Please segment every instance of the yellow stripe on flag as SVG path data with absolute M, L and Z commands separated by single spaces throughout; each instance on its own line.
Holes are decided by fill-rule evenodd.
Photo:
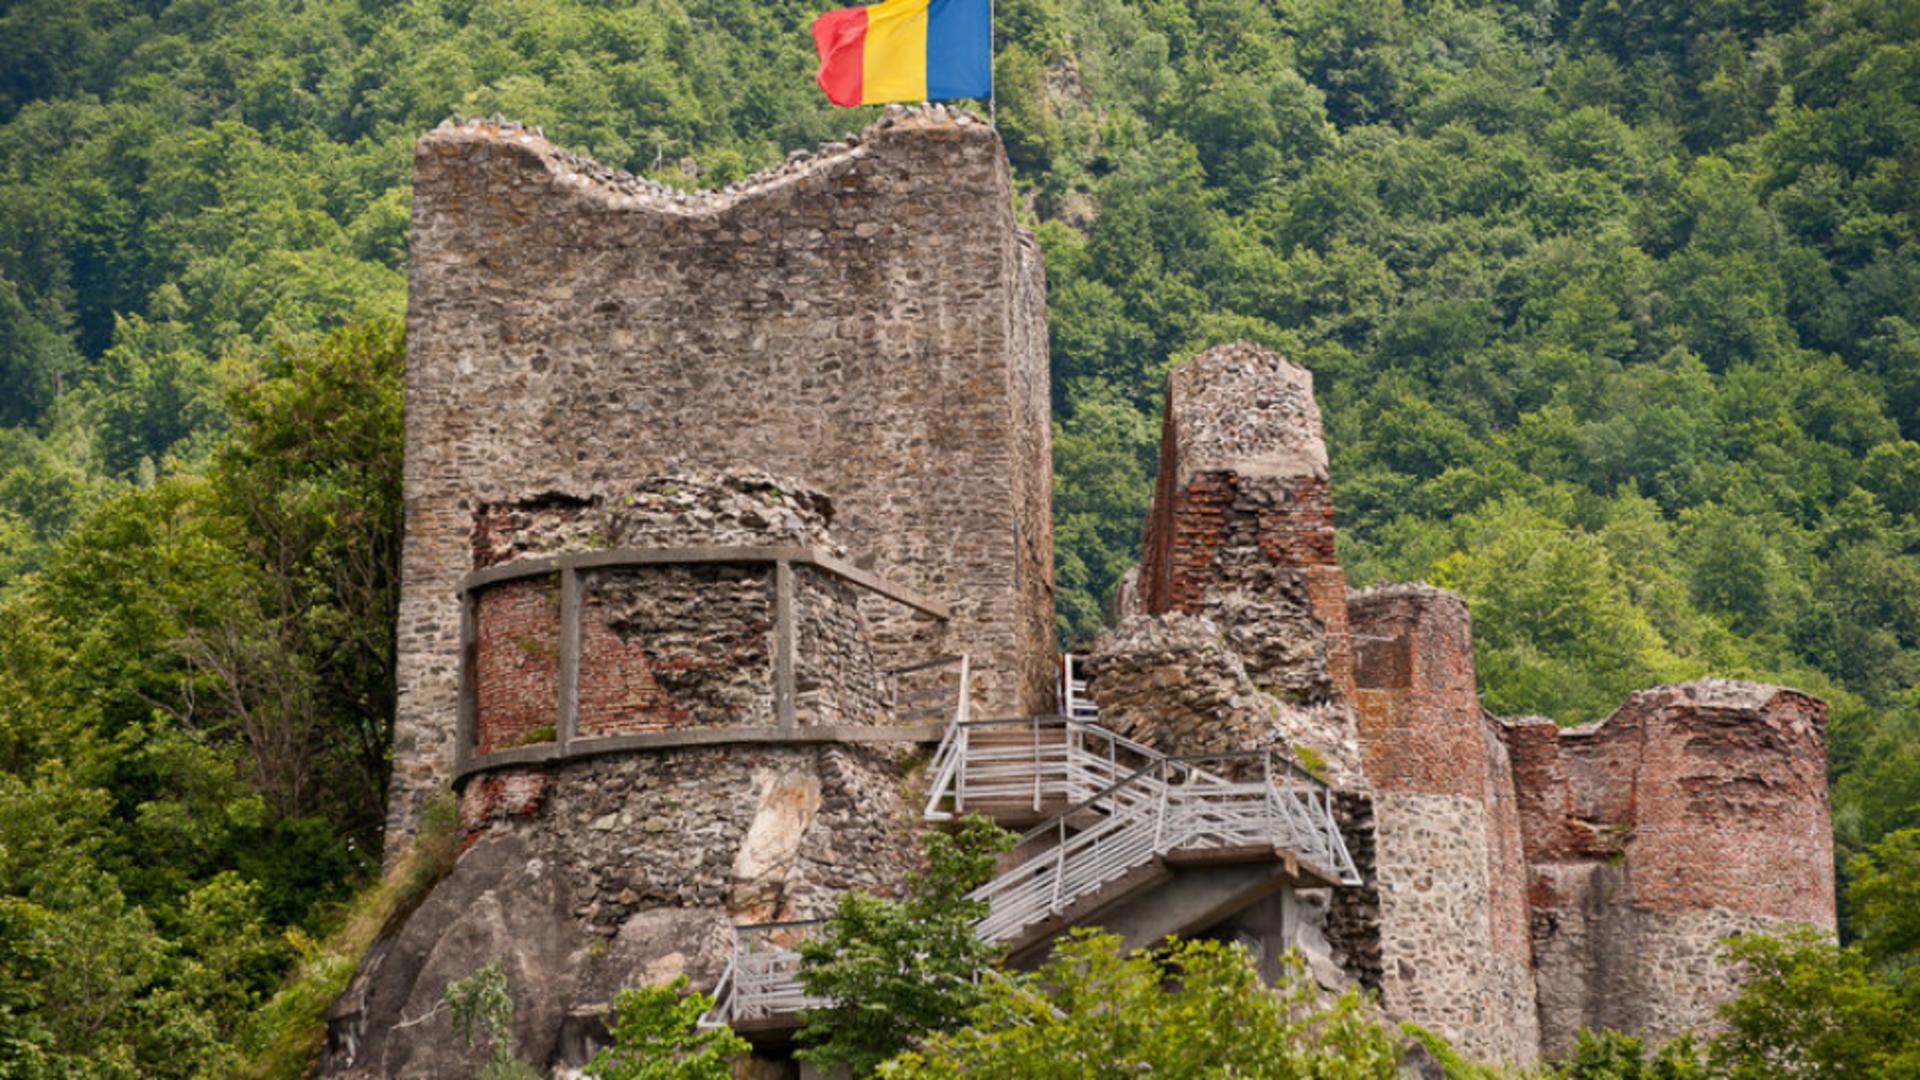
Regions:
M 927 93 L 926 59 L 929 0 L 884 0 L 867 8 L 867 28 L 864 42 L 862 100 L 866 104 L 924 100 Z

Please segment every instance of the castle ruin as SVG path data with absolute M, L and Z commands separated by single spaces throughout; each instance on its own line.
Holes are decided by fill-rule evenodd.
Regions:
M 1734 986 L 1719 943 L 1740 930 L 1835 926 L 1822 703 L 1797 691 L 1715 680 L 1649 690 L 1585 728 L 1491 717 L 1477 700 L 1468 609 L 1458 596 L 1418 584 L 1349 591 L 1336 557 L 1331 478 L 1310 374 L 1257 345 L 1222 345 L 1178 365 L 1169 376 L 1160 469 L 1138 569 L 1084 666 L 1091 702 L 1067 702 L 1054 645 L 1045 286 L 1037 246 L 1017 224 L 998 134 L 968 115 L 937 108 L 890 112 L 866 132 L 716 193 L 681 194 L 556 150 L 536 131 L 496 120 L 443 125 L 417 145 L 410 303 L 404 572 L 390 847 L 398 848 L 430 801 L 452 788 L 465 850 L 451 875 L 375 945 L 332 1013 L 323 1076 L 427 1077 L 471 1064 L 434 1011 L 447 983 L 497 959 L 514 989 L 519 1052 L 544 1068 L 581 1063 L 603 1035 L 599 1013 L 620 987 L 684 975 L 722 995 L 719 1017 L 754 1038 L 765 1075 L 782 1075 L 799 997 L 790 944 L 848 888 L 894 894 L 915 865 L 917 830 L 974 811 L 1031 831 L 981 894 L 992 908 L 980 931 L 1028 964 L 1068 925 L 1099 924 L 1142 946 L 1175 932 L 1242 940 L 1270 971 L 1293 948 L 1322 983 L 1372 989 L 1388 1013 L 1438 1030 L 1471 1056 L 1525 1064 L 1565 1053 L 1583 1025 L 1662 1037 L 1705 1025 Z

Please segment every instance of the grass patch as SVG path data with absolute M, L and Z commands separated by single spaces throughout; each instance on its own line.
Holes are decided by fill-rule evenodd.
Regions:
M 239 1040 L 246 1062 L 235 1075 L 254 1080 L 296 1080 L 305 1074 L 323 1048 L 326 1034 L 326 1011 L 347 987 L 362 957 L 384 930 L 393 926 L 424 899 L 433 886 L 450 871 L 459 853 L 460 841 L 457 812 L 451 798 L 437 800 L 425 809 L 416 839 L 388 872 L 343 904 L 336 929 L 319 939 L 294 927 L 286 937 L 301 958 L 277 992 L 242 1024 Z
M 508 749 L 531 745 L 554 742 L 557 738 L 556 725 L 548 724 L 530 729 L 514 739 L 501 744 L 497 749 Z

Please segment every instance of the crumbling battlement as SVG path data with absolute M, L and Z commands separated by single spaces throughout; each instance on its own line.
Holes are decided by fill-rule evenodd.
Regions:
M 1387 962 L 1382 995 L 1392 1009 L 1446 1032 L 1463 1032 L 1462 1040 L 1488 1058 L 1530 1061 L 1538 1045 L 1527 906 L 1527 879 L 1513 775 L 1504 746 L 1477 699 L 1468 606 L 1456 594 L 1422 585 L 1397 585 L 1354 593 L 1349 600 L 1350 626 L 1356 649 L 1356 712 L 1366 774 L 1373 788 L 1383 954 Z
M 1706 680 L 1642 691 L 1604 721 L 1565 730 L 1536 717 L 1504 726 L 1518 788 L 1531 891 L 1532 937 L 1539 973 L 1542 1040 L 1549 1055 L 1568 1052 L 1580 1027 L 1615 1027 L 1659 1038 L 1711 1028 L 1714 1007 L 1735 990 L 1733 974 L 1717 955 L 1725 936 L 1805 925 L 1832 933 L 1835 923 L 1832 840 L 1825 772 L 1825 705 L 1808 695 L 1780 687 Z
M 1239 344 L 1209 350 L 1170 372 L 1158 484 L 1123 617 L 1087 661 L 1103 715 L 1139 739 L 1179 748 L 1284 743 L 1311 752 L 1352 744 L 1358 765 L 1337 775 L 1350 846 L 1365 853 L 1366 885 L 1334 892 L 1325 934 L 1347 971 L 1378 986 L 1389 1011 L 1439 1030 L 1472 1055 L 1524 1063 L 1566 1052 L 1581 1024 L 1661 1037 L 1710 1025 L 1714 1008 L 1734 991 L 1734 973 L 1719 956 L 1724 937 L 1743 930 L 1834 926 L 1832 856 L 1824 773 L 1824 706 L 1793 690 L 1714 681 L 1643 691 L 1605 722 L 1563 731 L 1544 719 L 1505 723 L 1487 716 L 1477 696 L 1469 610 L 1459 595 L 1417 584 L 1346 592 L 1336 560 L 1332 495 L 1310 374 L 1259 346 Z M 1276 701 L 1318 703 L 1309 711 L 1275 709 Z
M 1303 703 L 1350 695 L 1352 655 L 1346 636 L 1346 585 L 1335 557 L 1333 511 L 1323 433 L 1309 373 L 1270 350 L 1242 342 L 1209 349 L 1175 367 L 1168 378 L 1157 486 L 1143 540 L 1139 584 L 1141 609 L 1150 614 L 1174 611 L 1214 616 L 1248 655 L 1256 682 Z M 1306 648 L 1316 654 L 1294 664 L 1261 655 L 1263 648 L 1283 646 L 1296 653 Z M 1236 611 L 1216 612 L 1222 604 L 1237 604 Z
M 1043 275 L 1037 248 L 1013 220 L 1008 172 L 996 132 L 973 118 L 938 107 L 889 114 L 859 135 L 715 193 L 682 194 L 562 152 L 535 130 L 498 120 L 442 125 L 416 145 L 408 328 L 406 509 L 389 850 L 398 850 L 425 799 L 446 785 L 452 766 L 459 623 L 455 586 L 472 564 L 476 511 L 546 491 L 585 501 L 616 494 L 636 478 L 687 469 L 764 468 L 833 495 L 851 560 L 953 609 L 945 628 L 890 610 L 871 611 L 873 646 L 883 662 L 944 651 L 970 654 L 983 709 L 1000 716 L 1046 711 L 1052 704 L 1053 640 L 1050 445 Z

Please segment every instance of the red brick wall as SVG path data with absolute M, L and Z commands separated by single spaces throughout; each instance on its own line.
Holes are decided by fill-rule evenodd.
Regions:
M 582 652 L 579 692 L 578 732 L 583 737 L 656 731 L 687 725 L 693 718 L 689 710 L 676 704 L 655 679 L 645 640 L 626 640 L 609 625 L 605 606 L 599 597 L 589 596 L 583 599 Z
M 537 729 L 554 725 L 558 717 L 559 589 L 557 578 L 546 577 L 508 582 L 481 591 L 476 612 L 477 643 L 474 664 L 475 717 L 478 748 L 482 753 L 519 744 Z
M 1469 616 L 1463 599 L 1436 589 L 1406 587 L 1355 596 L 1349 608 L 1350 632 L 1357 644 L 1355 662 L 1359 732 L 1366 775 L 1382 791 L 1486 797 L 1492 776 L 1475 683 Z
M 1834 920 L 1831 826 L 1825 777 L 1825 705 L 1808 695 L 1776 687 L 1703 682 L 1637 693 L 1607 720 L 1584 728 L 1557 731 L 1545 720 L 1512 725 L 1508 732 L 1519 788 L 1528 859 L 1536 864 L 1624 858 L 1636 908 L 1675 911 L 1718 907 L 1832 927 Z M 1562 898 L 1536 894 L 1536 904 L 1555 906 Z

